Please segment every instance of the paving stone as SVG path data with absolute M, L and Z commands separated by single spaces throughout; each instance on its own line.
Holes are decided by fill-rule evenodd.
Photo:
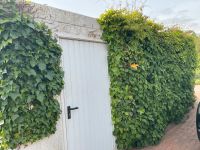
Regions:
M 188 116 L 188 118 L 181 123 L 177 125 L 171 125 L 169 126 L 165 135 L 159 144 L 155 146 L 152 146 L 141 149 L 140 150 L 200 150 L 200 143 L 197 137 L 196 130 L 196 113 L 197 105 L 200 100 L 200 84 L 199 86 L 195 86 L 195 95 L 197 98 L 196 102 L 195 103 L 195 107 L 187 114 Z M 132 149 L 134 150 L 138 150 L 139 149 Z

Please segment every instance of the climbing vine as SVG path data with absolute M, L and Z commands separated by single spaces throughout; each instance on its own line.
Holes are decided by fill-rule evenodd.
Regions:
M 59 95 L 63 87 L 63 72 L 60 66 L 61 48 L 57 43 L 56 39 L 53 38 L 50 30 L 44 24 L 35 22 L 26 15 L 19 14 L 16 4 L 14 0 L 6 0 L 0 2 L 0 150 L 4 150 L 13 149 L 23 144 L 31 143 L 53 134 L 56 130 L 56 123 L 59 118 L 61 110 L 55 95 Z
M 114 126 L 114 134 L 116 137 L 116 142 L 119 150 L 129 149 L 132 147 L 141 147 L 158 143 L 163 135 L 168 124 L 172 122 L 177 122 L 181 120 L 186 112 L 188 112 L 194 101 L 193 90 L 194 82 L 193 82 L 196 63 L 196 54 L 194 42 L 192 36 L 176 28 L 168 29 L 159 24 L 155 23 L 138 11 L 116 10 L 111 9 L 102 14 L 98 21 L 100 24 L 103 31 L 103 35 L 102 38 L 107 42 L 108 48 L 108 57 L 110 81 L 110 93 L 112 101 L 112 118 Z

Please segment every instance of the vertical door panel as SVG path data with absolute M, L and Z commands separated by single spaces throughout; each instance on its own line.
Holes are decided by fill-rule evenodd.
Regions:
M 109 91 L 109 81 L 107 63 L 107 55 L 106 46 L 101 43 L 97 43 L 81 41 L 71 40 L 60 40 L 63 50 L 63 55 L 62 62 L 65 73 L 65 85 L 64 92 L 65 110 L 65 114 L 67 111 L 67 106 L 76 107 L 80 109 L 71 111 L 71 119 L 67 119 L 66 115 L 67 134 L 67 144 L 68 150 L 113 150 L 114 148 L 112 132 L 111 113 Z

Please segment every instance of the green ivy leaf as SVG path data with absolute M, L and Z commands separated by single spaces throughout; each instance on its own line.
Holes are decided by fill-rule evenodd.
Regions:
M 37 63 L 35 60 L 32 60 L 30 61 L 31 67 L 35 67 Z
M 37 75 L 34 69 L 30 69 L 29 71 L 29 75 L 37 76 L 35 75 Z
M 141 115 L 145 113 L 145 109 L 144 108 L 140 108 L 138 111 L 139 114 Z
M 0 122 L 0 126 L 2 126 L 4 124 L 4 120 L 1 120 Z
M 36 43 L 40 46 L 43 46 L 43 41 L 40 39 L 36 39 Z
M 42 103 L 43 103 L 45 96 L 43 93 L 39 93 L 38 95 L 37 93 L 37 100 L 38 100 Z
M 38 64 L 40 70 L 42 71 L 46 69 L 46 64 L 41 62 L 41 63 Z
M 11 96 L 12 100 L 15 100 L 19 95 L 19 93 L 10 93 L 10 98 Z
M 11 116 L 12 121 L 14 121 L 20 116 L 17 114 L 15 114 Z
M 51 72 L 49 72 L 44 76 L 51 81 L 52 79 L 53 81 L 53 73 Z

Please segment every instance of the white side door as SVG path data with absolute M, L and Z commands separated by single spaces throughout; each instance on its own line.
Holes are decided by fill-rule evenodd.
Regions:
M 109 82 L 107 58 L 107 52 L 105 44 L 92 42 L 72 40 L 62 39 L 61 38 L 60 43 L 63 49 L 63 53 L 62 62 L 65 73 L 64 79 L 65 81 L 65 85 L 63 94 L 64 102 L 64 112 L 66 116 L 66 134 L 67 150 L 114 150 L 115 145 L 114 142 L 114 138 L 112 134 L 113 129 L 111 119 L 111 112 L 109 90 Z M 71 110 L 71 118 L 68 118 L 69 106 L 75 110 Z

